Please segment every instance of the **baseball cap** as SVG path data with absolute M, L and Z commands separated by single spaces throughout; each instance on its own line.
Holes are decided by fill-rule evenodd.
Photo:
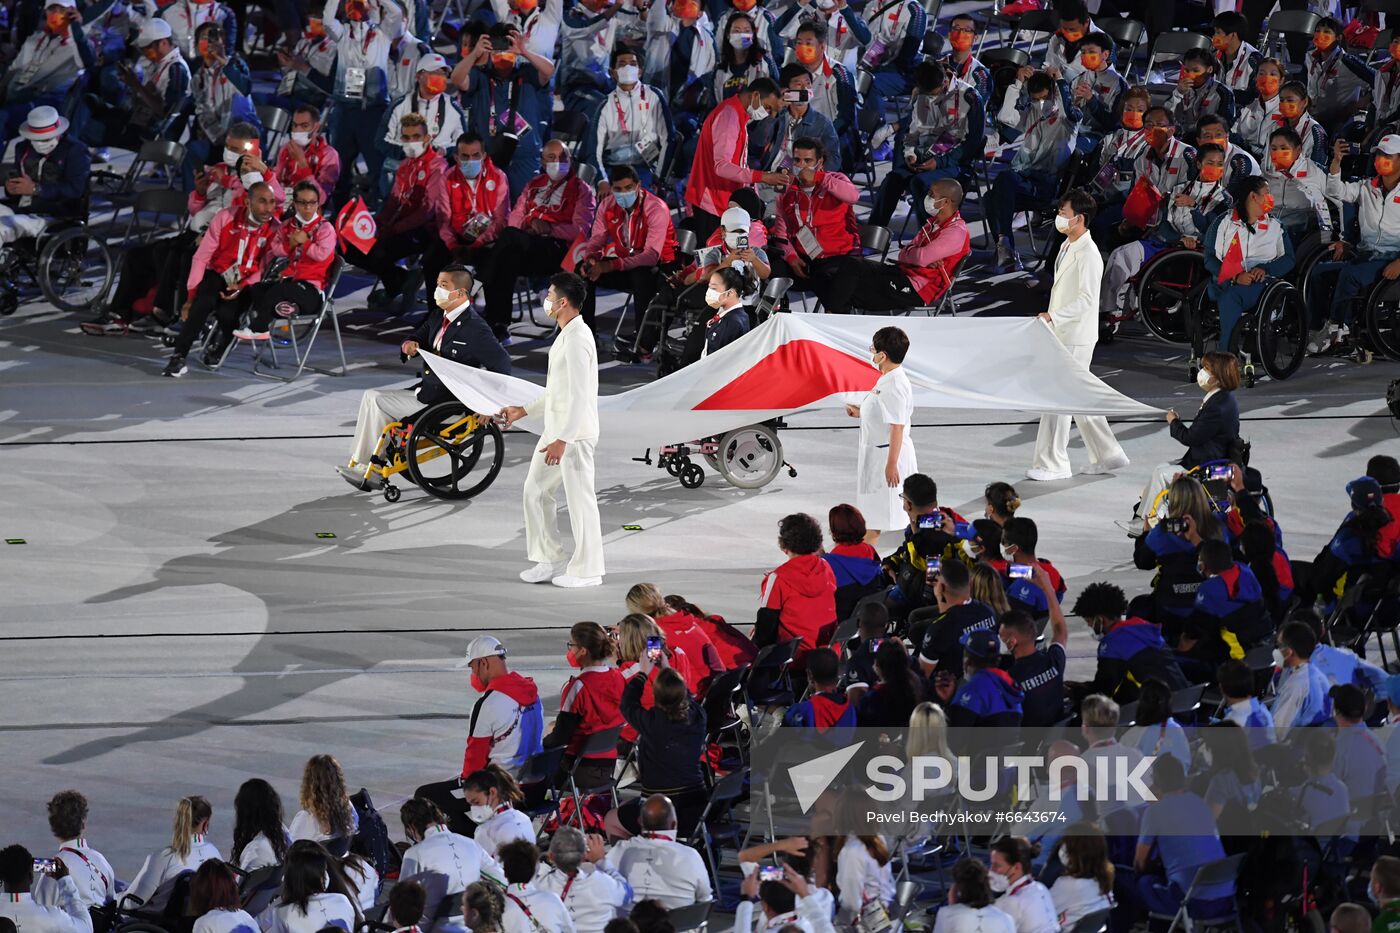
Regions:
M 740 207 L 731 207 L 726 209 L 721 218 L 721 224 L 724 230 L 748 232 L 751 224 L 751 217 L 747 210 Z
M 1000 642 L 996 633 L 989 629 L 971 631 L 959 639 L 966 653 L 983 660 L 997 658 L 1000 653 Z
M 421 57 L 416 68 L 418 72 L 443 70 L 448 69 L 449 66 L 446 60 L 442 55 L 435 53 L 429 53 Z
M 482 635 L 473 639 L 468 646 L 465 660 L 469 663 L 484 658 L 494 656 L 506 658 L 506 649 L 497 638 L 487 635 Z
M 150 18 L 142 25 L 136 40 L 137 47 L 144 47 L 161 39 L 171 39 L 172 31 L 168 22 L 159 18 Z
M 1362 476 L 1348 483 L 1346 489 L 1352 508 L 1358 510 L 1371 506 L 1381 505 L 1383 496 L 1380 485 L 1375 479 L 1369 476 Z M 1395 138 L 1400 139 L 1400 135 Z
M 1389 155 L 1395 155 L 1400 154 L 1400 134 L 1387 134 L 1380 139 L 1376 146 L 1376 151 Z
M 1384 683 L 1386 697 L 1393 704 L 1400 706 L 1400 674 L 1394 674 L 1387 677 Z

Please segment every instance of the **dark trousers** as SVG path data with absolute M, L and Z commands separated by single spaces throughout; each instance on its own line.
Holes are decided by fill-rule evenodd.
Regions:
M 900 200 L 907 191 L 910 196 L 912 212 L 920 225 L 928 219 L 923 204 L 925 196 L 934 181 L 946 178 L 957 178 L 962 171 L 961 167 L 950 162 L 945 166 L 922 172 L 915 172 L 906 165 L 901 164 L 894 166 L 881 183 L 873 201 L 869 223 L 888 227 Z
M 692 231 L 696 234 L 698 242 L 702 244 L 707 243 L 710 237 L 720 227 L 720 217 L 697 208 L 692 207 L 692 215 L 682 222 L 681 226 Z
M 333 196 L 334 205 L 338 207 L 348 201 L 355 172 L 356 159 L 363 154 L 367 167 L 368 199 L 376 202 L 377 186 L 385 157 L 384 151 L 380 148 L 382 133 L 380 127 L 385 117 L 386 105 L 359 107 L 337 103 L 337 110 L 331 134 L 331 144 L 340 157 L 341 171 Z
M 133 304 L 155 287 L 154 307 L 166 312 L 178 310 L 182 302 L 179 292 L 183 285 L 198 238 L 196 233 L 185 233 L 129 248 L 122 265 L 122 272 L 110 306 L 111 311 L 128 321 L 137 316 L 132 309 Z
M 282 278 L 275 281 L 260 283 L 253 287 L 252 302 L 254 311 L 251 326 L 254 331 L 265 331 L 274 316 L 288 318 L 298 315 L 313 315 L 320 311 L 322 300 L 321 293 L 310 283 L 302 280 Z
M 863 270 L 863 259 L 858 253 L 820 258 L 807 261 L 807 274 L 796 281 L 796 287 L 809 289 L 816 295 L 826 313 L 833 314 L 843 314 L 850 313 L 853 296 L 862 284 L 860 276 Z
M 174 341 L 174 355 L 185 356 L 201 333 L 208 319 L 212 314 L 226 337 L 235 328 L 239 315 L 250 305 L 252 294 L 251 288 L 243 288 L 232 300 L 225 300 L 221 294 L 229 288 L 222 275 L 212 271 L 207 271 L 192 300 L 188 315 Z
M 863 311 L 890 313 L 905 311 L 924 304 L 907 275 L 896 266 L 879 263 L 862 259 L 859 274 L 859 289 L 854 301 L 855 305 Z
M 1008 168 L 997 175 L 987 196 L 987 221 L 992 233 L 999 237 L 1011 237 L 1014 214 L 1019 210 L 1047 205 L 1054 196 L 1059 183 L 1054 175 L 1022 175 Z
M 469 805 L 462 796 L 458 795 L 461 780 L 454 778 L 449 780 L 420 786 L 415 792 L 415 797 L 429 800 L 437 806 L 447 818 L 447 826 L 452 832 L 469 837 L 473 837 L 476 824 L 468 818 Z
M 498 335 L 504 333 L 511 320 L 511 303 L 519 276 L 551 275 L 559 271 L 569 243 L 561 239 L 529 233 L 519 228 L 507 227 L 498 239 L 493 261 L 488 268 L 484 282 L 485 294 L 485 318 Z
M 345 260 L 377 276 L 390 297 L 397 295 L 403 288 L 408 277 L 408 270 L 397 266 L 398 260 L 408 257 L 425 253 L 432 243 L 438 241 L 436 230 L 419 229 L 396 233 L 391 236 L 381 234 L 368 254 L 352 246 L 345 246 L 344 251 Z
M 595 330 L 596 302 L 596 292 L 599 287 L 629 293 L 633 298 L 634 311 L 639 321 L 656 294 L 659 276 L 658 266 L 647 266 L 610 272 L 600 276 L 597 281 L 590 283 L 581 314 L 590 330 Z

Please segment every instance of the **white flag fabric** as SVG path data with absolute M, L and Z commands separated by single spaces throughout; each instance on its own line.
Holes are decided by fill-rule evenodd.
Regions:
M 1154 415 L 1158 410 L 1120 394 L 1078 364 L 1039 318 L 906 318 L 778 313 L 739 340 L 693 364 L 657 381 L 598 399 L 601 436 L 648 446 L 693 440 L 776 417 L 859 402 L 879 376 L 869 360 L 872 335 L 883 326 L 899 326 L 910 336 L 910 349 L 903 364 L 913 386 L 915 406 L 948 409 L 1012 410 L 1039 414 Z M 493 413 L 508 405 L 525 405 L 542 394 L 543 387 L 520 378 L 490 373 L 422 352 L 435 374 L 469 409 Z M 518 425 L 537 434 L 542 426 L 536 419 L 526 419 Z

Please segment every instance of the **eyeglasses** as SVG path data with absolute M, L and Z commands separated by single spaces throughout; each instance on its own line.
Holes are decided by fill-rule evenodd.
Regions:
M 319 207 L 320 202 L 317 200 L 294 199 L 295 206 Z

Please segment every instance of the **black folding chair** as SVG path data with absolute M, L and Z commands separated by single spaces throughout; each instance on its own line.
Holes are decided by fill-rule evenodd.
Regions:
M 589 757 L 611 750 L 616 751 L 622 727 L 620 725 L 590 735 L 585 741 L 570 769 L 568 777 L 568 791 L 574 802 L 574 811 L 570 821 L 577 820 L 577 826 L 581 829 L 583 825 L 581 809 L 584 797 L 597 795 L 604 792 L 608 794 L 611 806 L 616 806 L 617 794 L 615 777 L 604 784 L 593 787 L 580 788 L 577 783 L 577 773 L 582 763 Z
M 721 857 L 716 845 L 726 842 L 737 846 L 743 834 L 742 826 L 733 817 L 734 806 L 747 792 L 750 771 L 746 766 L 725 776 L 716 783 L 696 825 L 695 831 L 686 843 L 700 849 L 711 875 L 712 890 L 717 898 L 720 892 L 719 869 Z
M 1136 51 L 1145 42 L 1147 31 L 1145 25 L 1139 21 L 1131 18 L 1115 17 L 1101 20 L 1095 23 L 1096 27 L 1114 41 L 1123 75 L 1131 82 L 1131 75 Z

